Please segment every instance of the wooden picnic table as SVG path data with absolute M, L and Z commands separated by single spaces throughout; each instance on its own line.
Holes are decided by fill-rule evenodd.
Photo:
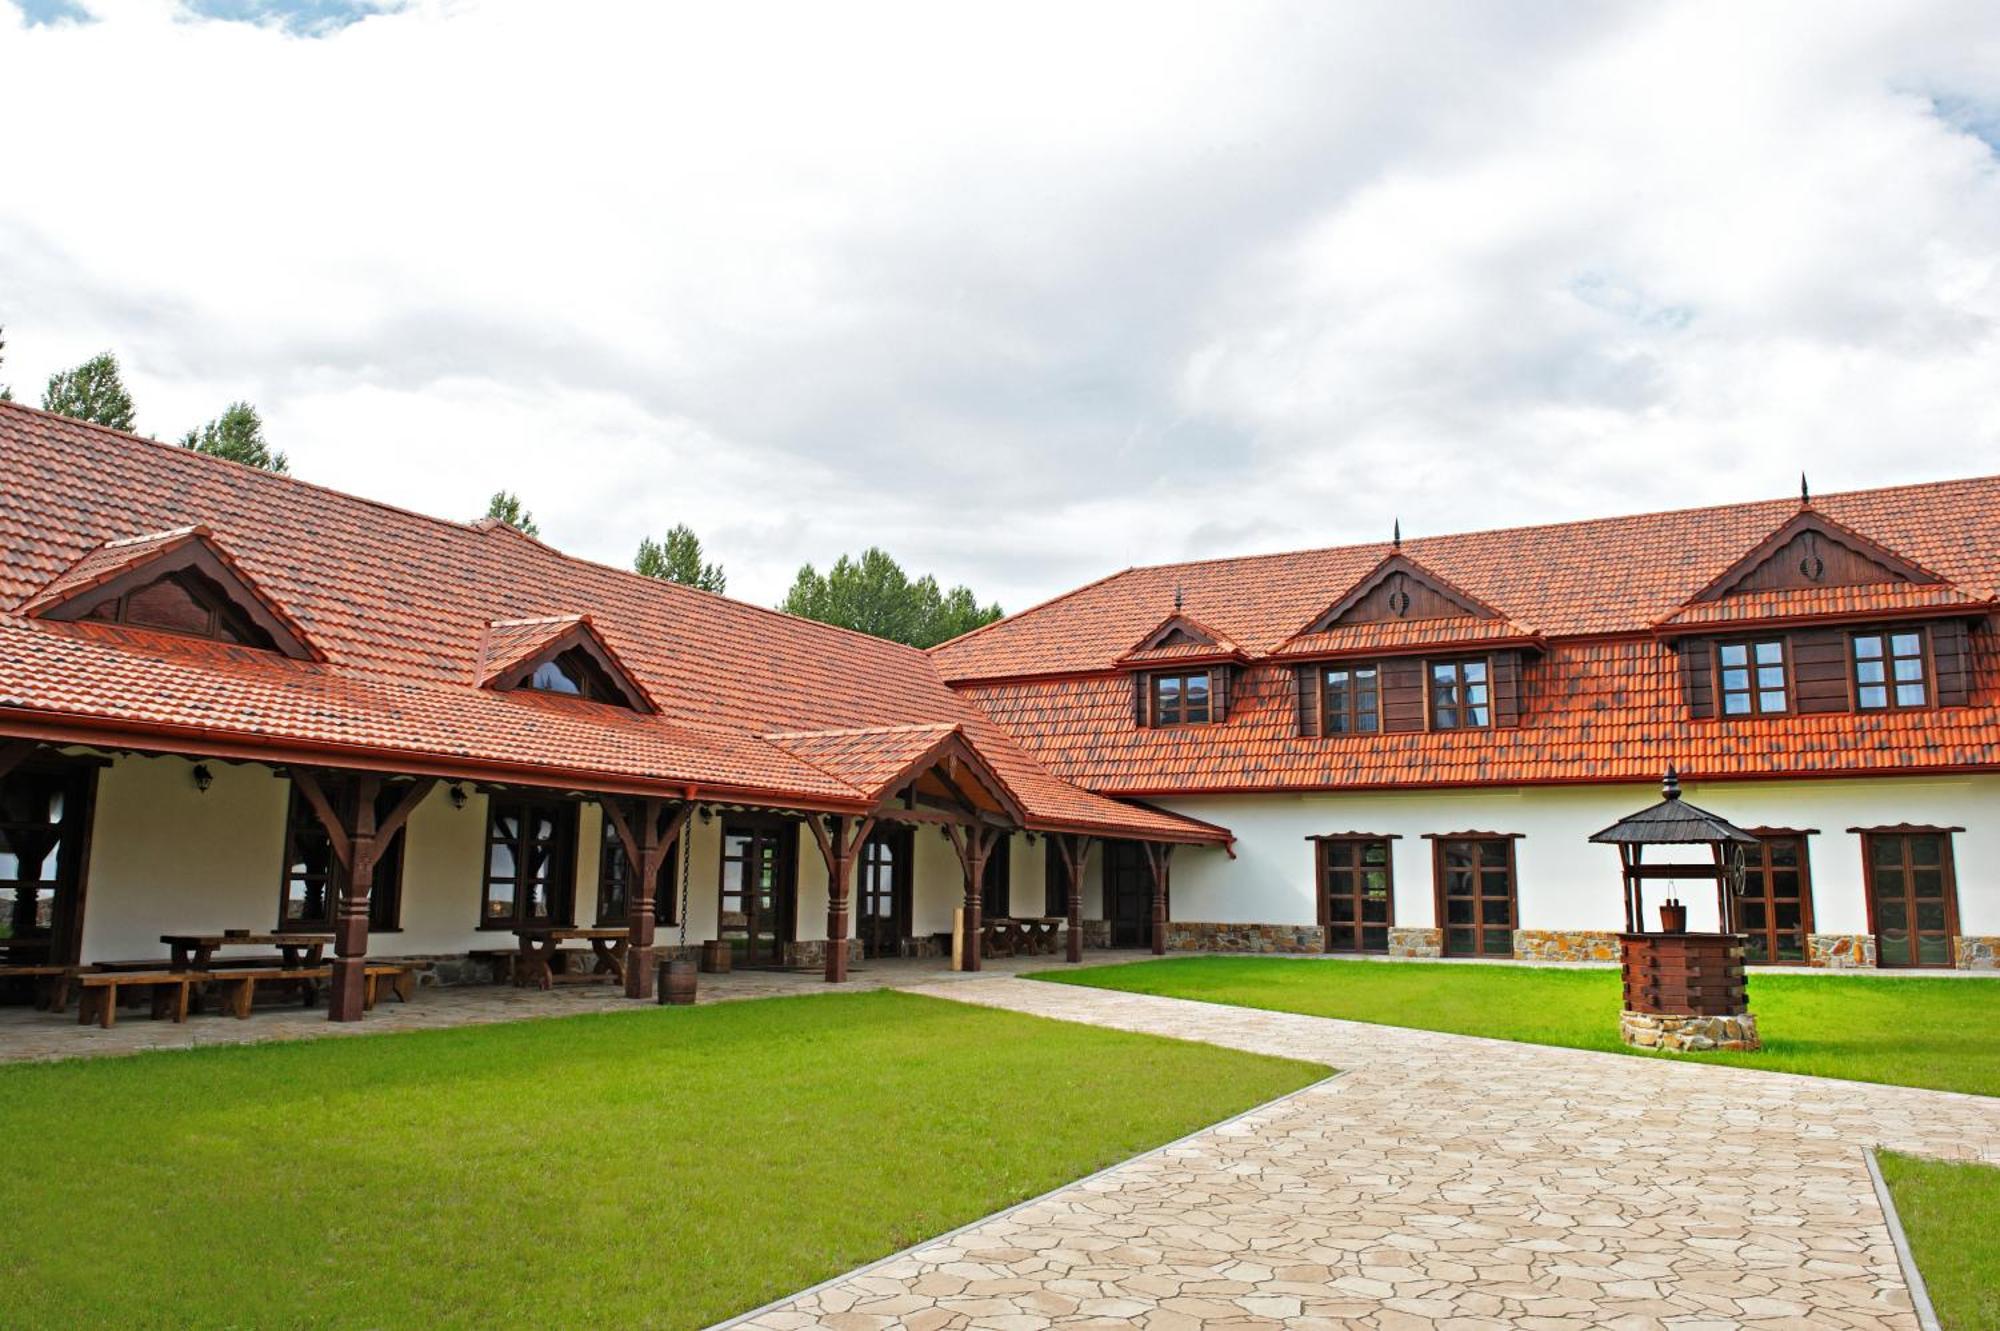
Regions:
M 1059 931 L 1066 921 L 1063 917 L 1002 917 L 982 922 L 982 956 L 989 958 L 1012 956 L 1053 955 L 1059 949 Z
M 319 965 L 325 948 L 335 941 L 333 933 L 280 932 L 234 933 L 226 932 L 190 934 L 162 934 L 159 939 L 172 949 L 172 970 L 210 970 L 214 954 L 219 948 L 241 946 L 273 946 L 279 949 L 285 970 Z
M 630 930 L 619 927 L 525 926 L 514 930 L 519 942 L 521 960 L 515 974 L 515 984 L 524 985 L 531 982 L 543 990 L 551 989 L 556 979 L 552 963 L 562 943 L 573 940 L 589 941 L 595 960 L 592 972 L 565 977 L 569 979 L 623 984 Z

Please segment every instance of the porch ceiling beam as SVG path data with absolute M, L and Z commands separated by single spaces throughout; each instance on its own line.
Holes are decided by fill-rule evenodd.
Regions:
M 975 816 L 937 810 L 911 809 L 893 804 L 883 804 L 871 815 L 880 821 L 956 827 L 980 826 L 1001 830 L 1012 830 L 1014 826 L 994 815 L 981 812 Z

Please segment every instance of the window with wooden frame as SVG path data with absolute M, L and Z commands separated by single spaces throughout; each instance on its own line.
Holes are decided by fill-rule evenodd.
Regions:
M 1760 845 L 1746 849 L 1744 883 L 1734 908 L 1736 929 L 1746 936 L 1745 961 L 1762 964 L 1806 964 L 1809 959 L 1808 937 L 1812 930 L 1812 905 L 1807 831 L 1787 829 L 1755 829 Z
M 1323 733 L 1328 735 L 1378 732 L 1381 726 L 1379 672 L 1376 664 L 1332 665 L 1323 668 L 1322 701 Z
M 1169 726 L 1187 724 L 1207 724 L 1211 719 L 1211 678 L 1208 671 L 1153 674 L 1150 685 L 1152 725 Z
M 1962 828 L 1905 826 L 1851 830 L 1862 834 L 1869 927 L 1875 938 L 1878 966 L 1885 968 L 1952 967 L 1958 925 L 1951 835 Z
M 602 820 L 602 838 L 600 850 L 597 889 L 596 922 L 599 927 L 616 927 L 628 923 L 628 906 L 633 867 L 613 823 L 607 818 Z M 654 920 L 661 925 L 678 924 L 680 880 L 678 866 L 682 837 L 677 837 L 660 867 L 654 886 Z M 675 815 L 671 808 L 661 808 L 658 826 L 663 831 Z
M 1390 838 L 1358 834 L 1315 837 L 1319 910 L 1325 952 L 1387 953 L 1393 914 L 1393 880 Z
M 488 929 L 572 924 L 577 814 L 576 805 L 567 801 L 497 796 L 488 803 L 487 850 L 479 927 Z
M 589 654 L 580 649 L 572 648 L 538 665 L 518 686 L 523 689 L 569 696 L 626 707 L 632 706 L 630 699 Z
M 1921 628 L 1906 628 L 1855 633 L 1849 637 L 1855 703 L 1859 710 L 1901 710 L 1923 708 L 1931 704 L 1927 665 L 1926 636 Z
M 1491 727 L 1490 666 L 1485 658 L 1429 662 L 1430 715 L 1433 730 Z
M 1448 957 L 1512 957 L 1518 919 L 1514 837 L 1485 834 L 1466 834 L 1434 838 L 1434 881 L 1437 917 L 1443 936 L 1443 954 Z
M 1716 675 L 1721 714 L 1725 716 L 1786 714 L 1790 709 L 1787 651 L 1785 638 L 1777 638 L 1717 643 L 1716 650 Z
M 312 806 L 293 785 L 291 789 L 287 814 L 280 893 L 279 931 L 331 931 L 334 927 L 339 895 L 346 873 L 334 856 L 331 839 Z M 370 884 L 368 913 L 370 933 L 399 931 L 406 825 L 398 830 L 379 856 Z M 400 785 L 385 785 L 376 796 L 377 821 L 391 813 L 404 793 Z M 329 792 L 345 815 L 356 796 L 352 786 Z
M 983 917 L 988 920 L 1011 917 L 1011 834 L 1001 834 L 996 837 L 985 863 L 981 886 L 981 904 Z
M 256 647 L 271 648 L 271 638 L 235 609 L 222 589 L 192 570 L 171 573 L 94 605 L 81 616 L 83 620 L 120 624 Z

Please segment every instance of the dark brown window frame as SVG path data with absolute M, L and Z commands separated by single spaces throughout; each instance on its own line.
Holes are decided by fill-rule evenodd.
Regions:
M 493 830 L 499 811 L 510 806 L 525 809 L 546 808 L 556 811 L 556 847 L 555 872 L 550 881 L 552 911 L 546 922 L 555 927 L 573 927 L 575 915 L 575 887 L 579 821 L 577 804 L 570 800 L 542 798 L 527 795 L 495 794 L 488 797 L 485 833 L 482 844 L 481 889 L 478 929 L 509 932 L 534 922 L 521 914 L 524 897 L 520 872 L 530 819 L 524 815 L 520 820 L 520 831 L 513 840 L 515 864 L 513 910 L 507 917 L 494 917 L 490 913 L 491 890 L 496 878 L 492 871 L 492 852 L 497 840 Z
M 1739 894 L 1737 906 L 1739 932 L 1765 934 L 1767 954 L 1765 959 L 1752 964 L 1789 966 L 1810 964 L 1810 939 L 1814 929 L 1813 892 L 1810 838 L 1819 834 L 1817 828 L 1756 827 L 1744 829 L 1759 838 L 1762 844 L 1755 863 L 1746 855 L 1746 877 L 1752 873 L 1771 874 L 1769 842 L 1791 840 L 1799 842 L 1800 852 L 1798 868 L 1799 881 L 1800 933 L 1802 956 L 1796 961 L 1777 960 L 1775 943 L 1780 931 L 1767 919 L 1763 930 L 1755 931 L 1742 928 L 1740 916 L 1743 897 Z M 1768 909 L 1770 900 L 1767 875 L 1764 901 Z
M 801 830 L 798 819 L 780 814 L 745 811 L 735 811 L 719 819 L 719 840 L 717 858 L 717 939 L 723 940 L 732 865 L 740 868 L 746 864 L 745 856 L 731 856 L 729 843 L 733 837 L 747 838 L 751 847 L 768 837 L 774 854 L 774 913 L 772 941 L 777 954 L 772 960 L 781 963 L 788 948 L 797 942 L 799 874 L 798 842 Z M 729 939 L 733 950 L 740 939 Z M 748 889 L 748 883 L 739 883 L 739 889 Z
M 1797 693 L 1792 646 L 1789 633 L 1779 633 L 1751 636 L 1733 636 L 1715 641 L 1710 645 L 1715 715 L 1720 720 L 1739 720 L 1796 714 Z M 1764 667 L 1757 660 L 1757 647 L 1774 643 L 1779 648 L 1784 706 L 1768 710 L 1762 703 L 1762 695 L 1769 691 L 1759 686 L 1757 672 Z M 1749 675 L 1747 692 L 1729 690 L 1726 685 L 1725 671 L 1741 668 Z M 1722 656 L 1724 649 L 1741 646 L 1747 649 L 1746 663 L 1743 667 L 1726 666 Z M 1733 692 L 1744 692 L 1751 709 L 1741 712 L 1730 712 L 1727 701 Z
M 1957 905 L 1956 850 L 1952 837 L 1967 830 L 1958 826 L 1905 824 L 1851 827 L 1847 831 L 1861 837 L 1864 896 L 1868 932 L 1876 944 L 1876 965 L 1878 969 L 1942 970 L 1956 968 L 1960 925 Z M 1941 861 L 1946 957 L 1942 962 L 1883 962 L 1880 948 L 1881 929 L 1878 924 L 1872 839 L 1879 837 L 1907 838 L 1921 835 L 1938 837 L 1942 843 Z M 1903 869 L 1906 874 L 1912 870 L 1906 850 Z M 1906 899 L 1914 899 L 1914 893 L 1906 893 Z M 1910 931 L 1917 931 L 1912 921 Z
M 109 765 L 109 759 L 40 753 L 0 776 L 0 783 L 19 777 L 68 784 L 77 801 L 73 808 L 66 798 L 61 824 L 65 833 L 74 831 L 70 858 L 58 861 L 59 876 L 53 883 L 52 899 L 67 886 L 69 901 L 53 900 L 47 959 L 52 964 L 75 964 L 79 961 L 90 880 L 90 865 L 94 835 L 99 769 Z M 48 853 L 60 855 L 63 848 L 59 844 Z M 15 934 L 16 938 L 30 939 L 38 934 Z
M 79 622 L 115 624 L 126 627 L 265 650 L 275 650 L 271 637 L 241 612 L 220 585 L 191 568 L 165 572 L 152 579 L 99 599 L 84 597 L 91 604 L 78 616 Z M 175 627 L 131 619 L 132 599 L 162 584 L 170 584 L 209 616 L 206 629 Z
M 1382 681 L 1380 663 L 1372 661 L 1341 661 L 1324 664 L 1319 670 L 1320 736 L 1382 733 Z M 1341 708 L 1335 709 L 1333 675 L 1343 671 L 1350 677 L 1347 686 L 1341 690 L 1344 700 Z M 1364 691 L 1353 677 L 1363 671 L 1368 672 L 1374 677 Z M 1356 703 L 1357 696 L 1364 692 L 1373 698 L 1365 713 Z M 1333 723 L 1337 716 L 1343 723 L 1337 726 Z
M 1314 844 L 1314 886 L 1323 952 L 1333 954 L 1384 955 L 1389 951 L 1389 935 L 1395 926 L 1394 841 L 1402 838 L 1396 834 L 1349 832 L 1308 837 Z M 1361 848 L 1376 845 L 1383 847 L 1383 862 L 1380 867 L 1385 883 L 1387 918 L 1382 922 L 1383 944 L 1380 948 L 1365 947 L 1362 943 L 1368 925 L 1358 909 L 1352 924 L 1337 924 L 1332 920 L 1328 881 L 1331 871 L 1351 873 L 1357 877 L 1357 890 L 1351 894 L 1358 906 L 1366 894 L 1358 888 L 1358 877 L 1373 867 L 1362 864 L 1357 856 Z M 1338 866 L 1330 864 L 1329 847 L 1356 852 L 1351 864 Z M 1353 941 L 1354 946 L 1336 946 L 1336 929 L 1345 931 Z
M 1850 630 L 1846 635 L 1846 662 L 1852 712 L 1859 714 L 1932 710 L 1938 706 L 1935 682 L 1936 673 L 1931 634 L 1925 625 L 1900 624 L 1883 627 L 1863 627 Z M 1894 676 L 1893 637 L 1904 634 L 1915 634 L 1918 640 L 1917 660 L 1922 672 L 1919 681 L 1925 697 L 1919 703 L 1901 703 L 1895 696 L 1899 685 Z M 1857 652 L 1858 640 L 1871 637 L 1882 639 L 1882 661 L 1885 674 L 1881 685 L 1865 684 L 1860 677 L 1861 659 Z M 1880 707 L 1863 704 L 1862 689 L 1881 686 L 1885 693 L 1885 701 Z
M 316 812 L 290 780 L 279 871 L 278 931 L 330 931 L 335 927 L 339 896 L 347 875 L 331 854 L 331 840 Z M 382 849 L 369 890 L 369 933 L 401 933 L 400 913 L 402 904 L 408 827 L 406 822 Z M 326 918 L 294 918 L 288 914 L 292 866 L 297 859 L 297 838 L 303 834 L 325 842 L 326 872 L 309 876 L 324 877 Z M 386 782 L 377 798 L 378 819 L 386 813 L 404 793 L 404 785 Z M 344 809 L 351 809 L 354 795 L 353 786 L 345 784 L 328 794 Z
M 1211 724 L 1215 708 L 1216 689 L 1212 670 L 1202 670 L 1156 672 L 1149 676 L 1147 692 L 1151 724 L 1155 727 L 1166 728 L 1180 726 Z M 1199 718 L 1191 716 L 1192 709 L 1187 702 L 1187 683 L 1197 679 L 1202 682 L 1204 698 Z M 1162 698 L 1163 686 L 1169 680 L 1180 682 L 1179 701 L 1170 716 Z
M 1448 918 L 1445 863 L 1445 850 L 1448 843 L 1502 841 L 1506 846 L 1506 869 L 1509 887 L 1508 904 L 1511 919 L 1508 957 L 1514 954 L 1512 935 L 1521 929 L 1517 843 L 1525 834 L 1474 830 L 1424 835 L 1432 844 L 1434 917 L 1440 936 L 1440 952 L 1443 957 L 1466 956 L 1477 958 L 1500 956 L 1483 949 L 1484 934 L 1491 926 L 1485 921 L 1484 894 L 1475 891 L 1471 896 L 1475 903 L 1475 919 L 1469 927 L 1473 929 L 1479 947 L 1470 954 L 1450 952 L 1449 941 L 1452 925 Z
M 1491 657 L 1477 655 L 1424 659 L 1423 666 L 1426 729 L 1432 731 L 1489 730 L 1494 728 L 1494 674 Z M 1439 724 L 1436 670 L 1446 667 L 1453 669 L 1453 685 L 1458 691 L 1459 701 L 1452 705 L 1457 720 L 1449 725 Z M 1484 703 L 1474 704 L 1464 700 L 1468 684 L 1464 677 L 1464 666 L 1479 665 L 1485 674 L 1476 684 L 1485 691 Z M 1464 719 L 1467 711 L 1476 706 L 1485 711 L 1484 722 L 1470 722 Z

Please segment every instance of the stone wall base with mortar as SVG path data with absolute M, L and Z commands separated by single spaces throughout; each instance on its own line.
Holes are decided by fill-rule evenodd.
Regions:
M 1834 969 L 1867 969 L 1876 967 L 1876 954 L 1875 941 L 1872 935 L 1809 934 L 1808 939 L 1808 962 L 1810 966 Z
M 829 943 L 825 940 L 806 940 L 784 944 L 785 965 L 795 967 L 820 967 L 825 965 Z M 864 960 L 864 947 L 859 939 L 850 938 L 846 942 L 850 965 L 860 965 Z
M 1625 1043 L 1636 1047 L 1683 1053 L 1719 1050 L 1755 1051 L 1761 1048 L 1754 1013 L 1745 1013 L 1729 1016 L 1658 1015 L 1626 1011 L 1621 1014 L 1621 1036 Z
M 1959 936 L 1955 950 L 1956 964 L 1959 969 L 1972 970 L 2000 970 L 2000 936 Z
M 1324 949 L 1324 932 L 1316 926 L 1193 922 L 1173 921 L 1168 923 L 1166 946 L 1169 951 L 1196 951 L 1250 953 L 1321 953 Z
M 1388 955 L 1392 957 L 1413 958 L 1438 958 L 1442 956 L 1443 938 L 1441 930 L 1433 928 L 1403 927 L 1392 927 L 1389 932 Z
M 1620 960 L 1620 947 L 1616 933 L 1593 931 L 1517 930 L 1514 935 L 1515 959 L 1527 961 L 1580 962 L 1589 961 L 1614 962 Z

